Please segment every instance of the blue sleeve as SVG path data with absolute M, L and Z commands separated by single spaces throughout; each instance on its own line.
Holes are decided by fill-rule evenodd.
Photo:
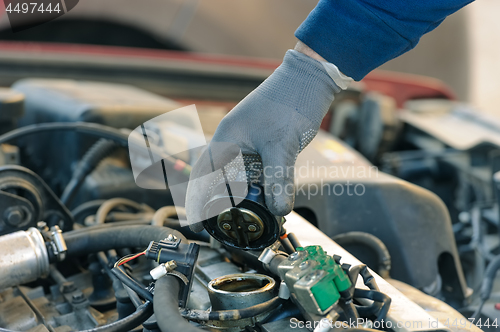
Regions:
M 356 80 L 360 80 L 372 70 L 386 62 L 410 50 L 416 46 L 421 36 L 437 27 L 446 17 L 474 0 L 320 0 L 317 6 L 295 32 L 296 37 L 328 61 L 336 65 L 342 73 Z

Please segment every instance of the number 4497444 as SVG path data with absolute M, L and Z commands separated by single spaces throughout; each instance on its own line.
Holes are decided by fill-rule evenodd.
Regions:
M 485 319 L 482 321 L 480 317 L 478 320 L 474 321 L 471 322 L 475 323 L 473 324 L 480 328 L 485 327 L 493 327 L 497 328 L 499 327 L 497 319 L 491 320 L 489 318 Z
M 45 13 L 43 12 L 51 13 L 53 12 L 60 13 L 61 10 L 59 6 L 59 3 L 55 4 L 53 8 L 51 3 L 48 3 L 44 8 L 44 3 L 37 3 L 34 2 L 30 3 L 18 3 L 13 7 L 11 2 L 6 8 L 6 12 L 11 13 L 33 13 L 31 14 L 40 13 Z

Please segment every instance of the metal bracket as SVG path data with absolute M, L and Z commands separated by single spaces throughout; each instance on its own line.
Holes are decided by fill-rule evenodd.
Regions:
M 13 230 L 22 229 L 31 225 L 35 222 L 34 217 L 34 208 L 32 203 L 27 199 L 5 191 L 0 190 L 0 218 L 2 222 L 0 225 L 0 234 Z
M 31 227 L 36 227 L 37 222 L 44 221 L 51 226 L 58 224 L 63 231 L 72 230 L 73 218 L 70 212 L 41 178 L 36 174 L 30 170 L 24 167 L 15 165 L 7 165 L 0 168 L 0 235 L 9 233 L 15 230 L 24 229 Z

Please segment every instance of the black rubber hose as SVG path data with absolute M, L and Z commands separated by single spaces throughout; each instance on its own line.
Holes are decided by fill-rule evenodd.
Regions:
M 13 140 L 30 135 L 42 132 L 61 131 L 70 131 L 74 132 L 112 140 L 124 147 L 128 147 L 130 130 L 123 130 L 104 125 L 85 122 L 56 122 L 52 123 L 46 123 L 30 125 L 13 130 L 0 136 L 0 144 L 6 143 Z M 159 157 L 172 165 L 178 160 L 155 147 L 154 152 Z
M 378 258 L 378 271 L 379 275 L 385 278 L 389 277 L 389 273 L 391 268 L 391 257 L 389 252 L 386 246 L 380 239 L 373 235 L 368 233 L 355 231 L 336 235 L 332 239 L 336 242 L 341 246 L 345 246 L 353 244 L 358 244 L 367 246 L 373 250 L 377 254 Z
M 344 312 L 345 318 L 349 323 L 356 322 L 360 316 L 357 309 L 352 301 L 347 301 L 349 302 L 341 303 L 340 305 Z
M 65 188 L 61 196 L 61 201 L 67 206 L 71 203 L 85 179 L 98 165 L 103 159 L 111 154 L 118 146 L 114 141 L 101 138 L 85 153 L 74 171 L 71 179 Z
M 73 216 L 74 220 L 78 223 L 83 224 L 85 218 L 90 215 L 95 214 L 98 209 L 106 200 L 102 199 L 98 199 L 100 200 L 94 200 L 83 203 L 72 210 L 71 213 Z
M 391 302 L 392 301 L 390 297 L 378 291 L 361 289 L 356 289 L 354 293 L 354 298 L 366 298 L 371 300 L 375 302 L 381 303 L 381 306 L 377 314 L 376 312 L 377 317 L 376 321 L 380 322 L 385 319 L 389 310 Z M 358 311 L 359 313 L 359 308 Z
M 136 247 L 146 248 L 151 241 L 160 241 L 172 234 L 180 238 L 183 242 L 187 243 L 187 239 L 179 232 L 170 228 L 144 225 L 125 225 L 118 223 L 116 228 L 105 225 L 101 227 L 96 226 L 63 233 L 63 236 L 67 246 L 66 257 L 76 257 L 113 249 L 118 249 Z
M 179 311 L 178 304 L 179 292 L 180 288 L 179 281 L 176 277 L 167 275 L 157 280 L 156 283 L 154 295 L 154 308 L 156 320 L 159 327 L 162 332 L 201 332 L 204 331 L 191 324 L 182 317 Z
M 284 238 L 279 240 L 286 253 L 290 254 L 296 251 L 295 250 L 295 249 L 288 238 Z
M 109 223 L 101 224 L 78 228 L 71 231 L 72 235 L 72 236 L 76 236 L 77 234 L 84 233 L 88 232 L 92 230 L 102 229 L 117 228 L 128 226 L 138 226 L 143 225 L 150 226 L 150 221 L 148 220 L 128 220 L 126 221 L 115 222 Z M 69 232 L 65 233 L 68 234 Z
M 117 293 L 122 291 L 122 289 L 126 292 L 130 300 L 136 308 L 143 304 L 137 293 L 133 291 L 129 292 L 125 289 L 125 287 L 120 279 L 113 274 L 109 265 L 110 263 L 105 253 L 101 252 L 97 253 L 97 257 L 101 265 L 105 272 L 112 281 L 112 285 L 115 292 L 115 296 L 119 301 Z M 113 250 L 109 251 L 113 253 Z
M 297 237 L 294 233 L 288 233 L 288 237 L 287 237 L 294 248 L 295 249 L 302 247 Z
M 489 263 L 487 267 L 485 272 L 485 276 L 482 283 L 481 290 L 481 299 L 486 300 L 489 298 L 492 290 L 494 280 L 498 270 L 500 269 L 500 255 L 498 255 Z
M 165 219 L 165 226 L 178 232 L 182 234 L 187 238 L 191 240 L 196 240 L 204 242 L 209 242 L 210 236 L 206 230 L 204 230 L 199 233 L 195 233 L 185 226 L 181 226 L 177 219 Z M 113 222 L 109 223 L 94 225 L 88 227 L 76 229 L 72 231 L 73 234 L 77 234 L 80 232 L 86 232 L 92 229 L 114 228 L 119 227 L 138 225 L 146 225 L 152 227 L 156 227 L 150 225 L 152 221 L 148 220 L 127 220 L 125 221 Z
M 129 331 L 145 322 L 153 313 L 153 303 L 148 301 L 137 308 L 135 312 L 128 316 L 122 319 L 112 323 L 102 326 L 91 329 L 85 330 L 79 332 L 120 332 Z
M 350 299 L 355 295 L 357 290 L 355 287 L 358 276 L 361 275 L 364 283 L 370 290 L 379 292 L 379 288 L 373 276 L 370 272 L 368 268 L 365 264 L 361 264 L 351 268 L 348 273 L 353 286 L 351 288 L 351 292 Z M 382 311 L 384 303 L 373 301 L 373 303 L 367 306 L 356 306 L 357 311 L 361 317 L 370 317 L 378 314 Z
M 111 270 L 114 276 L 118 278 L 123 284 L 127 286 L 143 298 L 149 301 L 153 301 L 153 296 L 149 291 L 145 289 L 145 287 L 138 282 L 127 274 L 123 269 L 123 267 L 119 266 L 121 267 L 116 267 L 112 269 Z
M 153 313 L 153 304 L 148 301 L 137 308 L 135 312 L 128 316 L 120 320 L 98 327 L 91 329 L 80 331 L 78 332 L 122 332 L 129 331 L 145 322 Z M 20 332 L 7 329 L 0 328 L 0 332 Z
M 6 143 L 13 140 L 30 135 L 42 132 L 55 131 L 71 131 L 113 140 L 124 146 L 128 146 L 128 133 L 112 127 L 99 124 L 84 122 L 55 122 L 53 123 L 45 123 L 26 126 L 13 130 L 0 136 L 0 144 Z
M 474 319 L 478 318 L 481 312 L 484 305 L 489 298 L 491 294 L 495 277 L 497 273 L 500 268 L 500 255 L 497 255 L 488 265 L 484 274 L 484 278 L 482 282 L 480 294 L 481 303 L 480 304 L 471 317 Z
M 291 301 L 285 303 L 280 307 L 279 307 L 272 313 L 262 322 L 260 323 L 268 323 L 283 320 L 287 318 L 293 317 L 298 319 L 301 320 L 303 319 L 302 314 L 299 307 L 296 305 Z
M 353 285 L 355 285 L 357 280 L 358 275 L 361 275 L 362 278 L 364 283 L 369 289 L 379 291 L 379 288 L 373 276 L 370 272 L 368 268 L 365 264 L 361 264 L 355 266 L 350 269 L 348 273 Z

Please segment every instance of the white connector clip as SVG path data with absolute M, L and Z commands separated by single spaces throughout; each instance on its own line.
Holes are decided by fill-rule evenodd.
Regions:
M 163 263 L 151 270 L 150 273 L 151 277 L 155 280 L 157 280 L 162 277 L 173 271 L 177 267 L 177 263 L 173 260 Z

